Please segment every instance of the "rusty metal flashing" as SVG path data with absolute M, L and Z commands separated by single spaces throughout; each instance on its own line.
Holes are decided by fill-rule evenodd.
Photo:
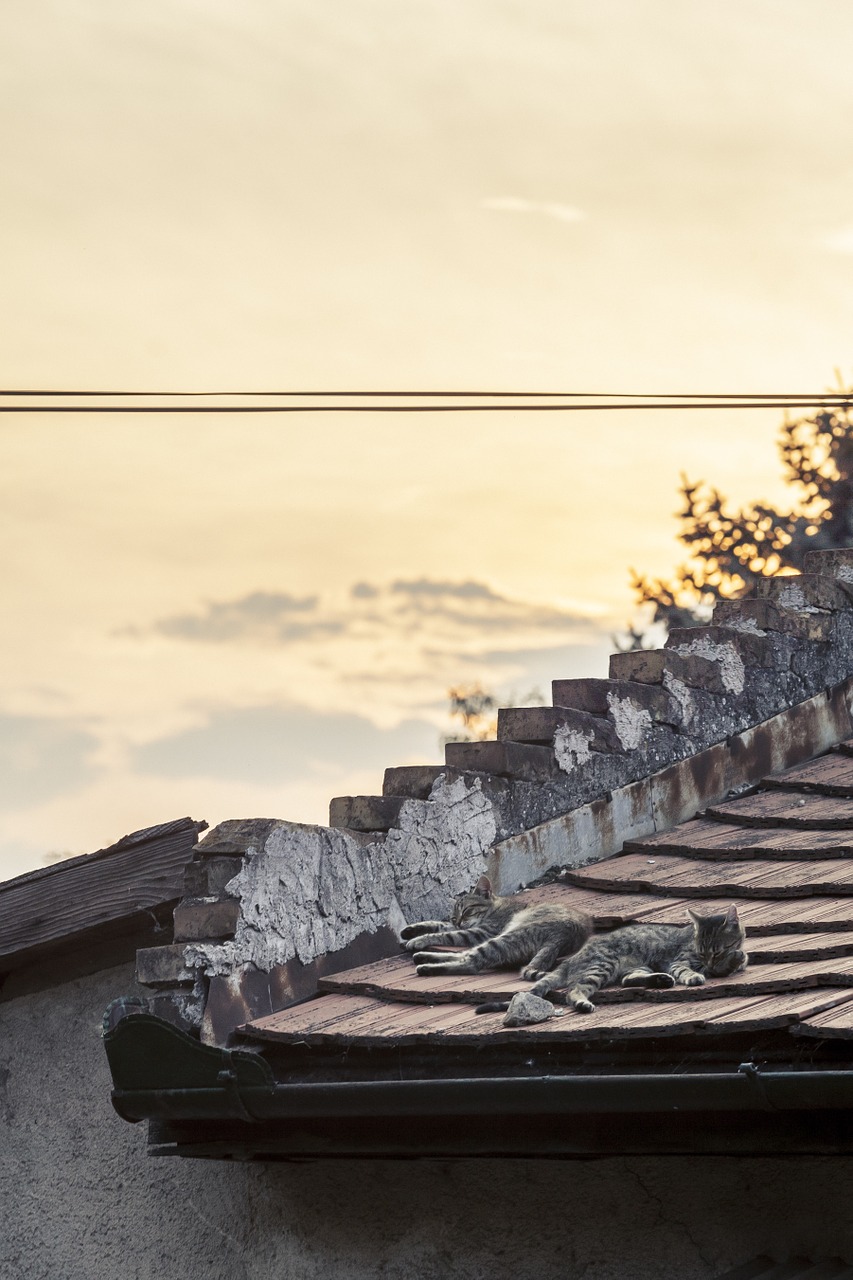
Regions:
M 576 867 L 618 854 L 626 841 L 669 830 L 732 793 L 755 785 L 768 774 L 774 774 L 833 747 L 853 734 L 853 679 L 849 679 L 695 755 L 689 756 L 650 776 L 617 789 L 606 796 L 495 844 L 488 854 L 488 872 L 499 893 L 511 892 L 538 879 L 555 865 Z

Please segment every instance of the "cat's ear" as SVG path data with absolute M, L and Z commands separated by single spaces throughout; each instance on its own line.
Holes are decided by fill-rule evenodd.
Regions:
M 725 926 L 734 926 L 739 924 L 739 919 L 736 906 L 735 904 L 730 904 L 727 910 L 725 918 Z
M 687 913 L 695 925 L 698 926 L 702 924 L 705 919 L 692 909 L 688 907 L 687 909 Z
M 482 875 L 476 884 L 474 892 L 479 895 L 490 899 L 492 895 L 492 887 L 491 882 L 488 876 Z

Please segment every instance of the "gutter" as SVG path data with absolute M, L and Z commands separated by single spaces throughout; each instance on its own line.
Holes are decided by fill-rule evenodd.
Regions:
M 251 1049 L 213 1049 L 151 1014 L 136 1014 L 122 1018 L 104 1038 L 115 1087 L 111 1097 L 117 1113 L 130 1123 L 152 1118 L 171 1121 L 212 1120 L 258 1122 L 335 1118 L 525 1116 L 801 1112 L 853 1110 L 853 1069 L 773 1070 L 746 1061 L 735 1070 L 707 1073 L 649 1073 L 367 1081 L 285 1082 L 275 1079 L 267 1061 Z

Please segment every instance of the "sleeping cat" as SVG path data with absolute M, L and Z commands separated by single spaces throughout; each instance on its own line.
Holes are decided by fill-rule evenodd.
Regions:
M 501 898 L 494 894 L 488 877 L 482 876 L 472 891 L 459 896 L 455 902 L 451 922 L 425 921 L 409 925 L 401 933 L 405 949 L 413 953 L 418 975 L 470 974 L 489 968 L 526 966 L 521 975 L 531 981 L 550 969 L 560 956 L 576 951 L 592 934 L 592 921 L 588 916 L 567 906 L 546 903 L 528 904 L 521 898 Z M 431 952 L 429 947 L 464 945 L 468 951 L 454 955 Z
M 725 977 L 746 968 L 749 959 L 743 949 L 745 933 L 733 904 L 724 913 L 702 915 L 688 908 L 692 923 L 684 926 L 641 923 L 620 928 L 606 935 L 591 938 L 577 953 L 564 960 L 549 973 L 534 973 L 532 964 L 526 972 L 532 979 L 539 979 L 528 993 L 541 998 L 560 988 L 569 987 L 565 1001 L 581 1012 L 593 1012 L 595 1007 L 590 998 L 600 988 L 620 982 L 623 987 L 666 988 L 678 984 L 688 986 L 703 985 L 707 977 Z M 478 1007 L 478 1012 L 506 1010 L 509 1002 L 492 1002 Z

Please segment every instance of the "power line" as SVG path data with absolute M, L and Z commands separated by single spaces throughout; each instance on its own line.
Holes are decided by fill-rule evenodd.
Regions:
M 823 400 L 809 398 L 801 400 L 790 399 L 727 401 L 661 401 L 626 404 L 610 402 L 569 402 L 553 403 L 529 402 L 511 403 L 400 404 L 250 405 L 130 405 L 32 404 L 0 405 L 0 414 L 197 414 L 247 414 L 400 413 L 541 412 L 578 412 L 660 410 L 728 410 L 796 408 L 853 408 L 853 399 Z

